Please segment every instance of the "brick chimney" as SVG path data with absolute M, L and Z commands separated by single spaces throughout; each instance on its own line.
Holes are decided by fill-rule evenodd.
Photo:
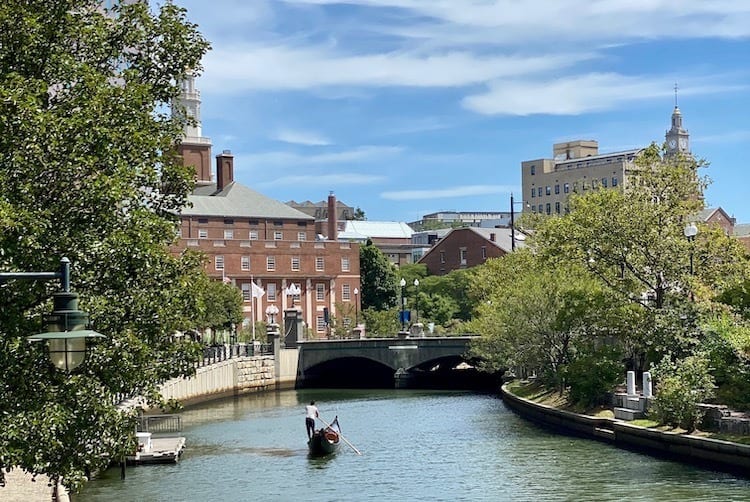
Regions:
M 334 194 L 331 190 L 328 197 L 327 212 L 328 233 L 327 238 L 334 241 L 337 240 L 337 208 L 336 199 Z
M 217 191 L 221 191 L 227 186 L 234 181 L 233 176 L 233 156 L 230 150 L 223 150 L 223 152 L 216 156 L 216 179 Z

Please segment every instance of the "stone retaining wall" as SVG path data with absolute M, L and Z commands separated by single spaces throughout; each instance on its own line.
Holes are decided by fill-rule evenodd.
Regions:
M 669 457 L 677 460 L 694 463 L 712 468 L 726 470 L 746 476 L 750 475 L 750 446 L 731 442 L 663 431 L 641 427 L 619 420 L 581 415 L 533 402 L 510 393 L 504 384 L 501 390 L 502 398 L 508 407 L 523 417 L 544 425 L 586 437 L 605 441 L 621 447 L 636 449 L 648 453 Z

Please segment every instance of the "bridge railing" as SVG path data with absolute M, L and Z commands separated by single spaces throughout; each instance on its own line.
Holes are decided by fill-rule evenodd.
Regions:
M 273 355 L 273 344 L 267 343 L 253 343 L 249 344 L 219 345 L 203 348 L 203 358 L 195 364 L 199 368 L 227 360 L 238 357 L 242 357 L 266 355 Z

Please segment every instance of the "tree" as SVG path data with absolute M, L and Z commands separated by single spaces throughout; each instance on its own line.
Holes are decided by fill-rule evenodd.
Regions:
M 50 311 L 50 293 L 58 288 L 54 283 L 14 281 L 0 287 L 5 300 L 0 319 L 0 462 L 59 479 L 74 492 L 89 474 L 121 456 L 134 445 L 132 417 L 114 408 L 115 395 L 139 393 L 154 399 L 156 386 L 169 377 L 190 374 L 199 348 L 190 342 L 173 343 L 171 333 L 193 323 L 193 292 L 199 284 L 200 259 L 190 254 L 174 256 L 168 250 L 177 232 L 176 215 L 192 188 L 193 172 L 179 163 L 174 148 L 184 126 L 184 118 L 165 113 L 187 68 L 197 72 L 208 44 L 185 16 L 185 11 L 168 2 L 154 15 L 145 2 L 116 8 L 113 16 L 105 15 L 96 0 L 10 0 L 0 3 L 0 160 L 0 269 L 10 271 L 55 271 L 61 257 L 67 256 L 73 264 L 73 289 L 81 295 L 81 308 L 88 311 L 97 330 L 107 335 L 83 369 L 71 376 L 50 371 L 44 352 L 27 344 L 25 336 L 40 331 L 39 314 Z
M 352 219 L 353 220 L 361 221 L 365 221 L 366 217 L 365 213 L 361 208 L 357 207 L 354 212 Z
M 361 246 L 360 251 L 361 301 L 363 310 L 370 308 L 377 310 L 386 310 L 395 306 L 398 301 L 399 290 L 398 279 L 394 267 L 384 254 L 368 240 L 367 245 Z
M 235 286 L 209 278 L 204 272 L 200 279 L 202 286 L 198 291 L 196 302 L 197 321 L 195 326 L 203 330 L 208 328 L 214 331 L 231 329 L 232 325 L 237 325 L 241 323 L 243 318 L 242 313 L 243 301 L 242 294 Z

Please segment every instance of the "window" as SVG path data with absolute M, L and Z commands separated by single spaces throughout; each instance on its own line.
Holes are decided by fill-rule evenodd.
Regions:
M 249 220 L 248 223 L 251 226 L 257 226 L 259 225 L 259 221 L 257 220 Z
M 554 188 L 554 190 L 555 194 L 559 194 L 560 192 L 560 188 L 559 184 L 556 184 Z
M 233 230 L 224 230 L 224 239 L 227 240 L 231 240 L 234 238 L 234 234 Z
M 538 209 L 539 213 L 543 213 L 543 206 L 544 208 L 543 204 L 539 204 Z
M 206 229 L 199 229 L 198 231 L 198 235 L 199 239 L 207 239 L 208 235 L 208 230 Z
M 555 212 L 558 214 L 560 214 L 560 202 L 555 202 Z
M 208 219 L 206 218 L 199 218 L 198 221 L 199 224 L 206 224 L 208 223 Z
M 282 240 L 283 238 L 283 232 L 279 231 L 275 231 L 274 234 L 274 240 Z
M 535 175 L 535 165 L 531 165 L 530 168 L 530 175 Z
M 570 185 L 569 183 L 565 183 L 564 186 L 564 192 L 565 194 L 569 193 L 570 189 Z
M 318 332 L 322 332 L 326 330 L 326 325 L 325 320 L 323 315 L 320 315 L 316 317 L 316 329 Z
M 241 259 L 241 269 L 244 271 L 249 271 L 250 269 L 250 257 L 248 256 L 242 256 Z
M 602 178 L 601 181 L 602 187 L 604 187 L 606 188 L 608 184 L 608 181 L 606 177 L 604 178 Z
M 536 190 L 536 188 L 532 188 L 531 191 L 531 198 L 535 198 Z
M 317 283 L 316 286 L 316 301 L 324 301 L 325 299 L 325 284 L 321 283 Z
M 292 271 L 300 271 L 300 257 L 298 256 L 294 256 L 292 257 L 291 258 L 291 267 Z
M 232 225 L 234 224 L 234 220 L 232 219 L 225 218 L 224 220 L 224 224 L 227 225 Z
M 258 240 L 258 233 L 256 230 L 253 230 L 249 231 L 249 240 Z
M 267 256 L 267 271 L 275 271 L 276 267 L 275 256 Z
M 618 181 L 617 177 L 612 177 L 612 187 L 616 187 L 618 183 Z
M 549 203 L 547 203 L 545 209 L 546 214 L 549 215 L 551 214 L 551 204 Z
M 441 250 L 440 253 L 440 263 L 443 264 L 446 262 L 445 259 L 445 251 Z
M 591 182 L 591 186 L 593 190 L 594 189 L 598 188 L 598 181 L 597 179 L 593 179 Z
M 283 221 L 274 221 L 273 224 L 275 227 L 279 227 L 283 226 Z
M 467 263 L 466 259 L 467 255 L 467 249 L 465 248 L 460 248 L 459 252 L 460 264 L 462 265 L 466 265 Z
M 316 266 L 316 271 L 323 271 L 325 270 L 324 263 L 324 257 L 316 257 L 315 268 Z
M 482 259 L 486 259 L 487 257 L 487 250 L 486 246 L 483 246 L 481 247 Z
M 344 272 L 349 272 L 350 270 L 350 265 L 349 258 L 347 257 L 342 257 L 341 260 L 341 271 Z
M 266 288 L 267 300 L 272 302 L 277 300 L 276 299 L 277 293 L 276 287 L 276 283 L 267 283 Z
M 551 196 L 551 188 L 550 186 L 546 186 L 545 189 L 545 194 L 549 196 L 550 194 Z
M 222 255 L 216 255 L 215 258 L 215 269 L 218 270 L 224 270 L 224 256 Z
M 342 285 L 342 300 L 345 301 L 350 301 L 351 299 L 350 285 L 349 284 L 346 284 Z
M 306 241 L 306 232 L 298 232 L 297 239 L 299 241 Z
M 252 300 L 251 293 L 251 284 L 247 283 L 245 283 L 241 285 L 242 297 L 244 302 L 249 302 Z

